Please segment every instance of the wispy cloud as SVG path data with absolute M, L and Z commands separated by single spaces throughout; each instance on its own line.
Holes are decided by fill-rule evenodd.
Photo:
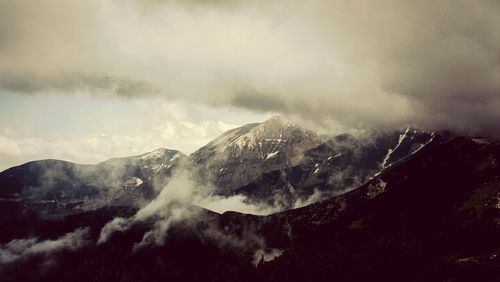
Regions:
M 101 230 L 97 244 L 103 244 L 107 242 L 115 232 L 123 232 L 131 228 L 133 224 L 149 220 L 153 220 L 153 224 L 152 229 L 145 233 L 141 241 L 135 245 L 134 250 L 149 245 L 163 245 L 169 229 L 174 223 L 182 221 L 192 221 L 201 220 L 205 216 L 200 209 L 193 208 L 193 206 L 198 206 L 221 213 L 227 211 L 236 211 L 244 213 L 259 214 L 269 214 L 280 210 L 280 207 L 269 206 L 263 203 L 252 203 L 247 201 L 246 197 L 238 195 L 226 197 L 213 195 L 214 188 L 207 183 L 202 185 L 194 181 L 193 175 L 188 172 L 189 168 L 180 168 L 172 177 L 164 187 L 160 187 L 158 196 L 142 208 L 133 216 L 129 218 L 124 218 L 118 217 L 107 223 Z M 212 228 L 209 235 L 214 236 L 220 232 Z
M 48 256 L 56 252 L 63 250 L 77 250 L 85 246 L 91 242 L 88 240 L 89 232 L 89 228 L 80 228 L 53 240 L 40 240 L 36 238 L 24 239 L 15 239 L 3 245 L 0 245 L 0 264 L 4 264 L 34 255 L 43 255 Z

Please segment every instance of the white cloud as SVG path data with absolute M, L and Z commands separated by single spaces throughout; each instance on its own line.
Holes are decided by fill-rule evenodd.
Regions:
M 26 239 L 15 239 L 3 245 L 0 245 L 0 264 L 6 264 L 31 255 L 40 254 L 49 255 L 54 252 L 67 249 L 68 250 L 76 250 L 85 246 L 89 243 L 88 238 L 89 232 L 89 228 L 80 228 L 53 240 L 45 240 L 41 241 L 36 238 Z
M 0 155 L 9 155 L 18 156 L 23 154 L 23 152 L 21 148 L 16 141 L 10 138 L 3 136 L 0 135 Z
M 141 222 L 150 219 L 154 219 L 154 225 L 151 230 L 145 233 L 141 241 L 134 246 L 134 251 L 149 244 L 163 245 L 168 230 L 173 223 L 183 220 L 195 219 L 204 215 L 199 213 L 200 211 L 191 207 L 198 206 L 221 213 L 228 211 L 235 211 L 245 213 L 264 215 L 273 213 L 280 210 L 280 207 L 272 207 L 265 204 L 253 203 L 249 203 L 245 197 L 240 195 L 225 197 L 213 195 L 214 188 L 207 184 L 202 185 L 196 183 L 193 179 L 188 167 L 179 169 L 164 187 L 159 188 L 160 192 L 157 197 L 143 207 L 133 216 L 129 218 L 116 218 L 107 223 L 102 229 L 99 237 L 98 244 L 102 244 L 107 242 L 115 232 L 123 232 L 129 229 L 134 223 Z
M 194 203 L 195 204 L 207 209 L 220 213 L 228 211 L 236 211 L 242 213 L 252 214 L 259 215 L 266 215 L 271 214 L 277 212 L 281 210 L 281 206 L 271 206 L 260 204 L 250 203 L 246 197 L 242 195 L 237 195 L 225 197 L 212 195 L 212 196 L 198 198 Z
M 115 218 L 106 224 L 101 230 L 97 243 L 99 245 L 106 242 L 110 239 L 110 236 L 115 232 L 120 232 L 125 231 L 130 227 L 131 221 L 130 219 L 119 217 Z
M 76 122 L 65 126 L 79 127 L 73 137 L 65 134 L 66 128 L 56 125 L 57 130 L 55 133 L 40 129 L 35 127 L 35 121 L 45 120 L 44 124 L 55 123 L 52 119 L 35 115 L 31 118 L 25 117 L 27 121 L 24 125 L 22 130 L 14 131 L 4 126 L 4 135 L 0 134 L 0 170 L 32 160 L 49 158 L 66 160 L 78 163 L 97 163 L 113 157 L 137 155 L 160 148 L 176 149 L 186 154 L 190 153 L 204 145 L 225 131 L 240 125 L 232 122 L 243 122 L 248 120 L 261 121 L 269 115 L 252 114 L 244 111 L 232 114 L 230 109 L 222 108 L 217 109 L 203 106 L 189 106 L 182 103 L 170 102 L 160 98 L 158 99 L 147 99 L 135 101 L 135 112 L 131 113 L 135 122 L 127 125 L 122 129 L 101 119 L 106 117 L 106 112 L 74 112 Z M 120 118 L 123 113 L 116 113 L 111 110 L 110 118 Z M 96 118 L 80 121 L 88 115 L 96 115 Z M 108 131 L 110 127 L 117 129 L 112 132 Z M 33 104 L 37 101 L 34 97 Z M 120 107 L 120 102 L 115 105 Z
M 313 194 L 304 199 L 302 199 L 300 198 L 295 201 L 293 205 L 293 208 L 300 208 L 314 203 L 322 199 L 324 195 L 317 189 L 315 189 Z

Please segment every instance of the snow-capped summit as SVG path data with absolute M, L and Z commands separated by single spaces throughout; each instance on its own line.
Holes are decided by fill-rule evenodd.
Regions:
M 6 187 L 0 193 L 0 201 L 7 199 L 18 201 L 27 206 L 35 205 L 38 210 L 45 210 L 49 213 L 57 214 L 62 213 L 70 213 L 81 210 L 93 210 L 123 198 L 130 194 L 135 195 L 126 198 L 130 201 L 120 203 L 132 206 L 136 205 L 142 195 L 138 190 L 145 191 L 144 185 L 158 177 L 169 174 L 186 156 L 179 151 L 160 148 L 148 153 L 136 156 L 115 158 L 104 161 L 95 165 L 83 165 L 57 160 L 43 160 L 30 162 L 7 170 L 0 173 L 0 186 Z
M 192 158 L 197 159 L 206 151 L 221 152 L 225 152 L 229 151 L 236 153 L 246 150 L 250 150 L 261 158 L 266 159 L 269 154 L 277 152 L 277 150 L 288 145 L 304 140 L 318 141 L 319 137 L 313 132 L 302 128 L 290 122 L 285 120 L 278 116 L 275 116 L 261 123 L 255 123 L 249 124 L 227 131 L 209 143 L 192 154 Z
M 278 116 L 275 116 L 263 122 L 249 124 L 227 131 L 209 143 L 192 154 L 189 159 L 201 170 L 201 175 L 214 177 L 216 185 L 222 188 L 235 188 L 247 183 L 263 172 L 269 171 L 294 165 L 298 162 L 303 152 L 320 144 L 322 140 L 313 132 L 305 129 Z
M 143 154 L 135 156 L 129 157 L 114 158 L 100 163 L 100 165 L 120 165 L 118 166 L 129 165 L 138 166 L 142 173 L 147 178 L 149 178 L 156 174 L 161 170 L 173 166 L 176 160 L 179 158 L 187 157 L 184 154 L 177 150 L 168 149 L 160 148 L 153 151 Z
M 183 155 L 180 151 L 171 149 L 161 148 L 159 148 L 152 151 L 139 155 L 128 157 L 122 157 L 114 158 L 107 160 L 101 163 L 104 163 L 123 160 L 149 160 L 170 159 Z
M 179 152 L 175 150 L 171 150 L 163 148 L 160 148 L 153 151 L 137 156 L 136 158 L 145 159 L 143 160 L 151 159 L 155 159 L 160 158 L 174 154 L 176 154 Z

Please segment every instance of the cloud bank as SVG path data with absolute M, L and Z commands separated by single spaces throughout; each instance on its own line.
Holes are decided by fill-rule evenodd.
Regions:
M 500 14 L 500 2 L 492 0 L 445 0 L 437 1 L 383 0 L 376 3 L 364 1 L 252 1 L 121 1 L 36 1 L 2 0 L 0 6 L 0 90 L 26 94 L 87 92 L 96 95 L 114 95 L 133 98 L 160 95 L 175 99 L 215 106 L 229 106 L 267 112 L 280 112 L 312 120 L 331 119 L 348 126 L 371 125 L 383 127 L 411 124 L 423 127 L 447 128 L 493 134 L 497 134 L 497 122 L 500 118 L 500 30 L 497 25 Z

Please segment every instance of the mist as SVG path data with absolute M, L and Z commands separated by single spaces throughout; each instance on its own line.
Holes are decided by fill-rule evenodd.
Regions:
M 90 244 L 89 235 L 89 228 L 79 228 L 56 239 L 50 240 L 39 240 L 38 238 L 18 239 L 13 240 L 3 245 L 0 245 L 0 264 L 5 264 L 34 255 L 40 255 L 49 256 L 56 252 L 64 250 L 77 250 L 82 248 L 89 244 Z
M 259 215 L 267 215 L 282 210 L 284 207 L 279 205 L 271 206 L 265 203 L 250 202 L 244 195 L 224 196 L 215 194 L 215 188 L 211 183 L 201 184 L 196 180 L 196 176 L 191 173 L 189 167 L 179 167 L 174 173 L 162 187 L 156 187 L 155 190 L 160 191 L 156 197 L 141 208 L 130 218 L 117 217 L 107 223 L 101 230 L 97 243 L 98 245 L 106 243 L 112 236 L 116 232 L 124 232 L 131 228 L 134 224 L 151 220 L 154 222 L 152 228 L 144 234 L 142 240 L 134 245 L 133 250 L 136 251 L 141 248 L 150 245 L 156 245 L 160 246 L 164 244 L 170 227 L 175 223 L 184 222 L 192 222 L 201 221 L 205 215 L 200 208 L 204 208 L 219 213 L 230 211 Z M 214 227 L 205 232 L 212 237 L 222 237 L 226 236 Z M 240 245 L 244 243 L 234 243 Z

